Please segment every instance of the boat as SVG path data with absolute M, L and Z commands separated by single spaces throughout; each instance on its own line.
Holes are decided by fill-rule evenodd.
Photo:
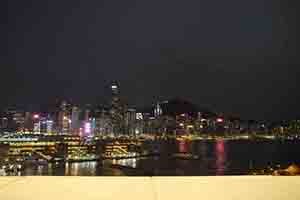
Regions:
M 195 160 L 199 159 L 199 156 L 198 155 L 194 155 L 189 153 L 176 153 L 172 155 L 172 158 L 178 159 L 191 160 Z
M 284 169 L 280 169 L 276 170 L 272 173 L 272 175 L 277 176 L 283 175 L 294 176 L 299 176 L 300 174 L 300 169 L 299 165 L 292 164 L 292 166 L 291 164 L 288 168 Z

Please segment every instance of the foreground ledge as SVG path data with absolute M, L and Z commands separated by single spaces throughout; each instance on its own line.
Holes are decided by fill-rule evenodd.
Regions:
M 115 199 L 122 200 L 126 199 L 135 200 L 139 200 L 182 199 L 193 199 L 226 200 L 233 199 L 258 200 L 262 199 L 281 200 L 285 199 L 292 200 L 300 200 L 300 177 L 294 176 L 279 177 L 269 176 L 229 176 L 195 177 L 75 177 L 61 176 L 63 177 L 47 176 L 28 177 L 0 177 L 0 200 L 51 200 L 55 199 L 90 200 L 106 200 Z

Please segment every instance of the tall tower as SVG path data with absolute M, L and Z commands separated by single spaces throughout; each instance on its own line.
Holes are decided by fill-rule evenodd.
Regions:
M 62 101 L 62 103 L 61 103 L 58 115 L 58 125 L 60 134 L 68 134 L 69 132 L 70 127 L 71 123 L 69 122 L 71 122 L 69 110 L 70 106 L 66 101 Z
M 33 129 L 33 133 L 36 134 L 40 134 L 41 127 L 41 123 L 40 116 L 39 114 L 34 114 L 33 117 L 33 127 L 34 125 Z
M 115 80 L 113 83 L 112 81 L 111 87 L 111 91 L 113 96 L 118 97 L 120 93 L 120 91 L 119 86 L 120 88 L 119 84 L 119 82 L 118 84 Z
M 91 114 L 92 109 L 90 104 L 86 104 L 84 110 L 83 116 L 84 130 L 84 135 L 87 136 L 91 136 L 93 134 L 92 117 L 92 112 Z
M 120 87 L 118 83 L 116 82 L 112 82 L 111 87 L 110 85 L 112 97 L 110 113 L 112 124 L 112 128 L 114 136 L 118 136 L 119 135 L 124 134 L 125 129 L 124 128 L 124 106 L 121 101 L 120 96 Z
M 162 110 L 160 105 L 159 102 L 156 104 L 156 106 L 154 110 L 154 114 L 156 118 L 160 116 L 161 114 L 162 116 Z
M 72 134 L 76 134 L 75 135 L 79 134 L 80 123 L 79 118 L 80 110 L 78 106 L 74 106 L 72 107 L 71 116 L 71 130 Z

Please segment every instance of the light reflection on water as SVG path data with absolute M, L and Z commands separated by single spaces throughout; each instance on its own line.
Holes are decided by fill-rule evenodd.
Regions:
M 217 166 L 216 173 L 217 171 L 216 175 L 224 175 L 225 167 L 225 158 L 226 160 L 225 155 L 226 157 L 225 152 L 225 141 L 221 140 L 218 140 L 216 143 L 216 168 Z
M 43 166 L 41 165 L 39 166 L 37 166 L 37 175 L 42 175 L 43 173 Z
M 65 175 L 70 176 L 82 176 L 80 175 L 89 176 L 95 176 L 97 175 L 96 170 L 97 172 L 97 163 L 96 161 L 93 161 L 89 162 L 80 162 L 68 163 L 68 161 L 65 165 Z
M 182 153 L 188 152 L 188 143 L 185 141 L 179 141 L 179 152 Z
M 225 141 L 220 140 L 216 141 L 209 141 L 187 142 L 181 141 L 177 143 L 160 144 L 161 153 L 161 157 L 152 157 L 136 159 L 136 158 L 117 160 L 105 160 L 102 162 L 88 162 L 52 164 L 36 166 L 34 165 L 27 167 L 22 173 L 22 175 L 52 175 L 59 176 L 63 175 L 74 176 L 117 176 L 128 175 L 126 170 L 115 169 L 111 168 L 111 164 L 127 166 L 136 169 L 136 174 L 134 169 L 130 171 L 129 175 L 184 175 L 187 176 L 191 175 L 195 176 L 200 175 L 242 175 L 248 173 L 250 160 L 254 168 L 265 167 L 268 163 L 281 164 L 283 165 L 292 162 L 300 162 L 300 142 L 264 142 L 242 141 Z M 187 151 L 199 156 L 200 160 L 178 160 L 172 159 L 168 156 L 170 152 L 184 152 Z
M 137 158 L 131 158 L 127 159 L 122 159 L 118 160 L 114 159 L 112 160 L 112 164 L 115 165 L 128 166 L 126 167 L 136 168 L 137 166 Z

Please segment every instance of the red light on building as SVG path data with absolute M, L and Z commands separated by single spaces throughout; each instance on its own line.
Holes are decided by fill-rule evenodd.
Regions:
M 217 121 L 219 123 L 220 123 L 224 122 L 224 119 L 222 118 L 217 118 L 216 122 Z
M 33 117 L 34 119 L 38 119 L 39 117 L 39 115 L 38 114 L 34 114 Z

